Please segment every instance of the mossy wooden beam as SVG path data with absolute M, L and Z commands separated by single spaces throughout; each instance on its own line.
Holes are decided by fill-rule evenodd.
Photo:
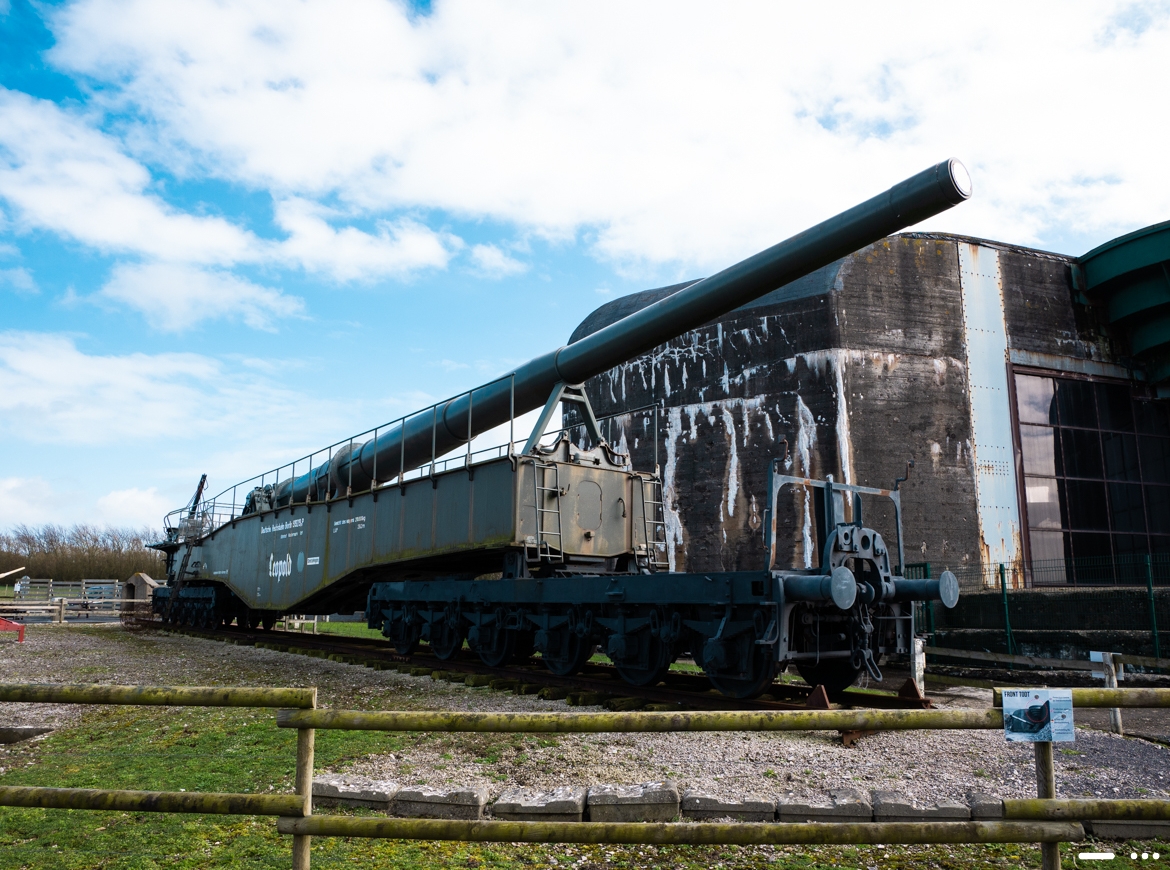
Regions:
M 1148 688 L 1071 688 L 1073 708 L 1170 708 L 1170 689 Z M 993 688 L 993 707 L 1002 708 L 1002 688 Z
M 269 816 L 300 817 L 306 813 L 307 799 L 304 795 L 290 795 L 139 791 L 119 790 L 0 786 L 0 806 L 61 809 L 142 812 L 259 815 Z
M 626 823 L 459 821 L 318 815 L 301 818 L 279 818 L 278 831 L 283 834 L 341 837 L 496 842 L 632 844 L 728 844 L 751 845 L 781 844 L 1010 843 L 1069 842 L 1084 839 L 1083 827 L 1075 823 L 1033 822 L 819 823 Z
M 478 713 L 456 712 L 372 712 L 349 710 L 280 710 L 276 717 L 280 727 L 353 730 L 531 733 L 728 731 L 889 730 L 998 729 L 1004 727 L 1000 710 L 858 710 L 635 712 L 593 713 Z
M 118 686 L 94 684 L 22 684 L 0 683 L 0 702 L 75 704 L 96 704 L 223 707 L 314 708 L 316 701 L 316 688 Z

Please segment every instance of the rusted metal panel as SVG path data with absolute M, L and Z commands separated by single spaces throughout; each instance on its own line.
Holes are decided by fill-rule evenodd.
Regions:
M 1003 286 L 998 250 L 972 242 L 958 242 L 958 247 L 968 379 L 968 391 L 982 564 L 1013 563 L 1021 557 L 1021 526 L 1015 463 L 1010 396 L 1008 381 L 1008 343 L 1004 312 Z

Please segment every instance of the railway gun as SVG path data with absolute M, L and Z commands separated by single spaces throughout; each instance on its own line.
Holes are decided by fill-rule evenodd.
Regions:
M 206 499 L 201 492 L 165 520 L 166 539 L 152 546 L 167 554 L 167 583 L 155 590 L 152 608 L 168 623 L 210 628 L 232 623 L 269 629 L 281 615 L 363 611 L 400 654 L 411 654 L 424 641 L 439 659 L 450 659 L 467 646 L 490 667 L 538 654 L 554 674 L 574 674 L 600 647 L 626 683 L 656 685 L 679 656 L 690 656 L 720 693 L 739 698 L 755 697 L 771 684 L 779 668 L 793 663 L 807 680 L 839 693 L 865 671 L 878 680 L 882 655 L 908 651 L 914 631 L 911 601 L 936 600 L 953 607 L 959 591 L 953 573 L 926 582 L 902 577 L 900 492 L 791 477 L 780 473 L 783 455 L 771 464 L 765 570 L 698 574 L 668 571 L 661 481 L 658 470 L 640 471 L 604 437 L 582 386 L 585 381 L 871 243 L 966 200 L 971 184 L 961 163 L 939 163 L 860 205 L 473 390 L 352 438 Z M 814 493 L 821 550 L 817 565 L 798 571 L 774 565 L 779 493 L 790 486 Z M 862 496 L 892 499 L 896 529 L 895 554 L 877 531 L 862 525 Z M 563 430 L 549 444 L 545 432 L 559 406 L 575 405 L 584 437 Z M 542 409 L 526 442 L 515 441 L 515 418 Z M 477 451 L 475 438 L 507 425 L 506 444 Z

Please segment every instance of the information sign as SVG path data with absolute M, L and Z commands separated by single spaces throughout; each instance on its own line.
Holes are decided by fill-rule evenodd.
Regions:
M 1002 693 L 1005 736 L 1008 741 L 1033 742 L 1071 742 L 1075 740 L 1071 690 L 1067 689 L 1004 689 Z

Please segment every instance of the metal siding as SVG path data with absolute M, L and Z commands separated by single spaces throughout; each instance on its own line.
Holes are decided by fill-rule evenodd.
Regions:
M 471 513 L 471 492 L 473 484 L 467 473 L 452 472 L 436 479 L 438 483 L 435 493 L 435 523 L 433 535 L 433 547 L 437 549 L 449 549 L 468 544 L 469 517 Z
M 306 597 L 326 584 L 326 576 L 329 529 L 328 521 L 329 515 L 323 507 L 319 506 L 310 514 L 311 519 L 306 522 L 307 529 L 305 537 L 304 550 L 306 558 L 306 564 L 301 579 L 302 597 Z M 316 564 L 308 564 L 313 559 L 317 559 Z
M 1007 347 L 1002 280 L 998 250 L 960 241 L 958 246 L 964 333 L 967 355 L 973 457 L 982 558 L 985 565 L 1013 562 L 1021 557 L 1021 531 L 1007 372 Z
M 434 515 L 434 499 L 437 492 L 426 479 L 410 482 L 406 487 L 404 496 L 400 496 L 406 503 L 403 507 L 403 532 L 400 552 L 422 555 L 432 550 L 432 542 Z
M 476 466 L 472 506 L 471 529 L 472 541 L 514 541 L 519 539 L 519 530 L 515 526 L 515 495 L 518 482 L 523 476 L 514 472 L 509 459 L 502 462 Z

